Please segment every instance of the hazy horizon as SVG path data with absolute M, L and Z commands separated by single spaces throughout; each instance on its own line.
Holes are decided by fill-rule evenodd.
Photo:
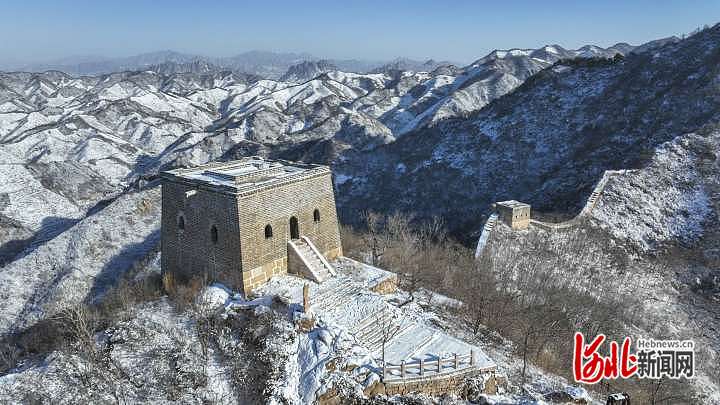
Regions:
M 637 45 L 656 39 L 686 34 L 701 26 L 716 24 L 707 17 L 720 15 L 720 2 L 699 1 L 688 8 L 687 3 L 639 1 L 632 4 L 611 1 L 600 4 L 577 4 L 566 0 L 549 3 L 519 2 L 514 6 L 461 1 L 439 4 L 427 1 L 371 2 L 350 5 L 324 1 L 301 5 L 293 2 L 241 4 L 223 1 L 205 5 L 186 1 L 145 3 L 136 0 L 113 4 L 66 0 L 57 2 L 41 1 L 30 4 L 13 4 L 4 6 L 0 35 L 14 40 L 0 42 L 0 61 L 3 66 L 43 63 L 69 58 L 118 58 L 166 50 L 208 57 L 227 57 L 251 51 L 310 54 L 317 58 L 380 61 L 402 57 L 418 60 L 446 60 L 465 64 L 496 49 L 535 48 L 554 43 L 571 50 L 589 44 L 605 47 L 621 42 Z

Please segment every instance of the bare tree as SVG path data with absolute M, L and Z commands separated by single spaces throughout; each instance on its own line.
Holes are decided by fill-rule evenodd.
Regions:
M 386 346 L 388 342 L 394 338 L 401 329 L 402 325 L 402 320 L 395 316 L 388 317 L 384 316 L 384 312 L 377 316 L 376 322 L 379 326 L 381 334 L 380 334 L 382 349 L 382 357 L 383 371 L 386 365 Z M 384 371 L 383 373 L 383 379 L 385 378 Z
M 371 263 L 374 267 L 378 265 L 390 243 L 390 234 L 383 229 L 382 216 L 373 212 L 365 212 L 363 215 L 367 228 L 367 232 L 364 237 L 366 245 L 369 247 L 371 256 Z

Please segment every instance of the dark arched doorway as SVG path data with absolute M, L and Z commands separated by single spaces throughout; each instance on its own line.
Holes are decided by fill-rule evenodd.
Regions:
M 291 217 L 289 222 L 290 226 L 290 235 L 291 239 L 298 239 L 300 238 L 299 227 L 297 218 L 293 216 L 294 217 Z

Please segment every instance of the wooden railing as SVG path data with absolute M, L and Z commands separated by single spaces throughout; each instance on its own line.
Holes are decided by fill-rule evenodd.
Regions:
M 409 362 L 403 361 L 398 365 L 387 364 L 383 366 L 383 381 L 390 381 L 394 380 L 423 377 L 430 377 L 442 374 L 455 372 L 458 370 L 466 369 L 475 366 L 476 362 L 475 353 L 472 349 L 468 355 L 460 355 L 456 353 L 449 357 L 443 358 L 438 357 L 437 359 L 428 361 L 423 358 Z

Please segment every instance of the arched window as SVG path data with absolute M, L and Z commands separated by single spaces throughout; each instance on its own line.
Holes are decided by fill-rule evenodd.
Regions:
M 213 243 L 217 243 L 218 241 L 218 231 L 216 226 L 214 224 L 211 228 L 211 239 Z
M 313 213 L 314 222 L 318 223 L 319 221 L 320 223 L 320 213 L 319 209 L 315 209 Z
M 184 216 L 180 215 L 178 218 L 177 223 L 178 221 L 177 225 L 179 230 L 184 230 L 185 228 L 185 223 Z
M 266 239 L 272 238 L 273 234 L 273 231 L 271 225 L 269 225 L 269 224 L 265 226 L 264 233 Z
M 294 217 L 291 217 L 289 221 L 290 229 L 290 238 L 294 240 L 294 239 L 298 239 L 300 238 L 299 225 L 297 218 L 293 216 Z

